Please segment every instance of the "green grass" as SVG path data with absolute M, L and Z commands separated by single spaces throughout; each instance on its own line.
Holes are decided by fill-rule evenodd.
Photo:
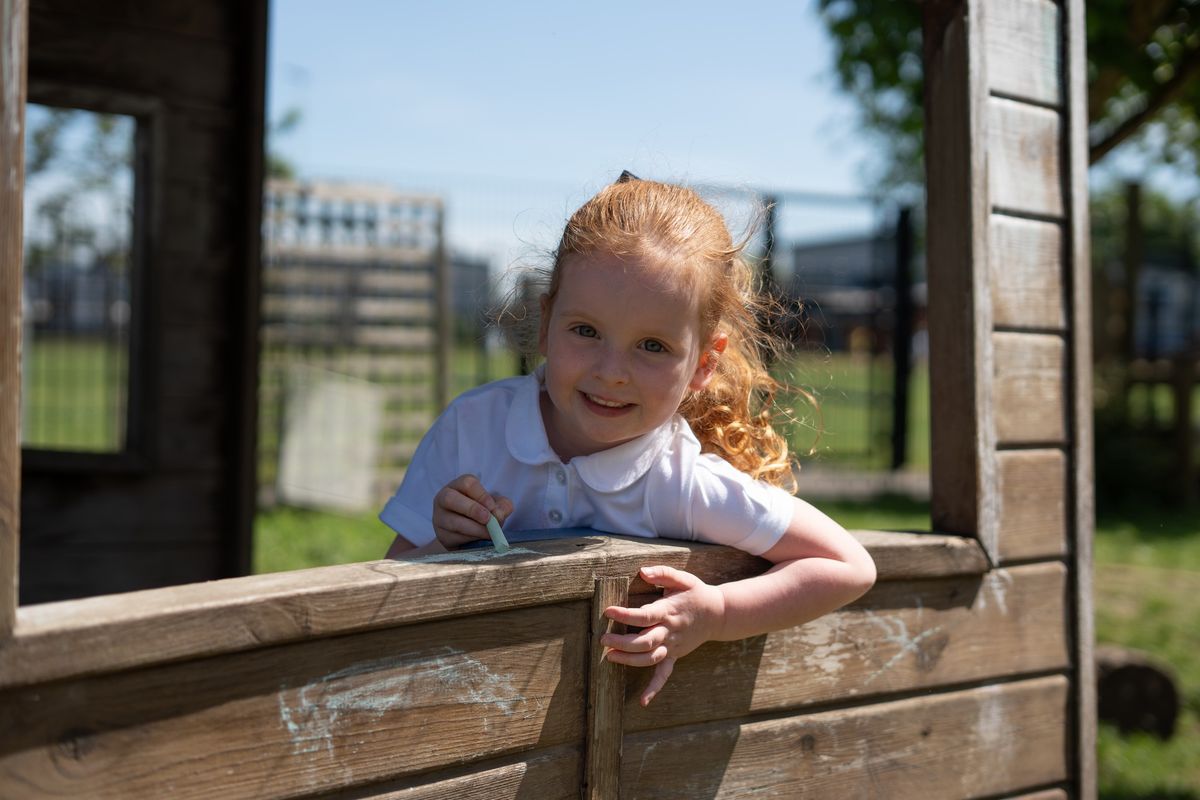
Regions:
M 92 452 L 119 452 L 123 447 L 126 360 L 125 351 L 114 343 L 95 338 L 38 333 L 27 345 L 28 352 L 23 379 L 23 447 Z

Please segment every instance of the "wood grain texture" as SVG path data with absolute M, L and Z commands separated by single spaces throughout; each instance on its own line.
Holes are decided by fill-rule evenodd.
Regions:
M 931 800 L 1000 795 L 1064 780 L 1070 770 L 1065 757 L 1069 688 L 1066 677 L 1049 677 L 787 718 L 744 722 L 726 722 L 638 733 L 627 737 L 621 796 L 633 800 L 688 797 L 739 798 L 755 793 L 774 797 L 885 797 L 891 800 Z
M 1067 457 L 1063 450 L 1003 451 L 998 454 L 1000 497 L 1000 553 L 1003 561 L 1022 559 L 1064 557 L 1068 551 L 1067 529 L 1068 495 Z
M 1096 716 L 1093 606 L 1093 539 L 1095 511 L 1093 461 L 1093 411 L 1091 329 L 1091 266 L 1089 226 L 1087 76 L 1085 6 L 1082 0 L 1064 0 L 1063 40 L 1067 43 L 1065 84 L 1068 93 L 1066 119 L 1066 149 L 1069 154 L 1068 197 L 1070 242 L 1067 273 L 1070 277 L 1072 335 L 1069 340 L 1072 450 L 1069 490 L 1071 498 L 1069 531 L 1072 538 L 1072 561 L 1074 609 L 1075 675 L 1073 714 L 1076 796 L 1088 799 L 1096 795 Z
M 1066 297 L 1063 285 L 1063 246 L 1062 225 L 993 214 L 990 219 L 990 253 L 989 264 L 994 325 L 1001 326 L 1062 330 L 1066 323 Z
M 216 786 L 224 799 L 288 797 L 407 775 L 504 754 L 583 741 L 588 604 L 579 602 L 473 617 L 311 642 L 7 693 L 0 697 L 0 787 L 20 787 L 24 798 L 64 796 L 210 798 Z
M 323 795 L 322 800 L 579 800 L 583 776 L 581 747 L 577 745 L 563 745 L 533 751 L 525 754 L 418 776 L 405 780 L 354 788 Z
M 171 98 L 173 105 L 210 109 L 231 107 L 234 102 L 234 82 L 230 80 L 235 62 L 235 40 L 231 38 L 201 38 L 165 29 L 140 28 L 112 15 L 100 19 L 77 13 L 63 13 L 62 9 L 45 8 L 39 3 L 31 7 L 30 33 L 37 46 L 29 55 L 29 70 L 39 78 Z M 186 62 L 188 69 L 168 68 Z
M 381 561 L 255 576 L 19 608 L 17 636 L 0 644 L 0 689 L 65 678 L 250 649 L 313 637 L 332 636 L 395 625 L 592 597 L 594 575 L 635 575 L 642 565 L 664 564 L 691 572 L 713 584 L 760 574 L 769 563 L 739 551 L 714 545 L 608 537 L 587 537 L 521 545 L 503 557 L 476 550 L 406 561 Z M 876 557 L 880 581 L 916 576 L 980 572 L 984 560 L 973 540 L 933 535 L 870 533 L 860 537 Z M 639 579 L 630 591 L 650 591 Z
M 0 642 L 13 632 L 17 603 L 18 559 L 21 487 L 21 426 L 20 413 L 21 381 L 22 297 L 24 142 L 28 8 L 26 0 L 0 0 Z
M 931 412 L 931 517 L 935 530 L 977 537 L 990 559 L 995 557 L 996 524 L 991 349 L 992 312 L 988 265 L 989 172 L 986 134 L 992 118 L 986 113 L 987 94 L 981 14 L 969 13 L 967 3 L 923 4 L 926 156 L 928 214 L 927 253 Z
M 590 644 L 589 655 L 585 776 L 582 796 L 587 800 L 618 800 L 619 778 L 624 726 L 623 718 L 626 669 L 605 659 L 601 638 L 605 633 L 624 633 L 624 627 L 604 616 L 604 610 L 611 606 L 629 606 L 629 576 L 616 577 L 597 577 L 590 612 Z
M 986 56 L 990 91 L 1056 106 L 1062 103 L 1059 10 L 1054 0 L 989 0 L 983 10 L 986 16 L 985 27 Z
M 1067 575 L 1063 564 L 1050 562 L 992 571 L 981 577 L 882 583 L 852 606 L 796 628 L 735 642 L 709 642 L 678 663 L 670 680 L 649 708 L 641 708 L 636 698 L 649 677 L 648 670 L 631 670 L 625 710 L 628 732 L 800 709 L 816 704 L 862 699 L 901 691 L 930 690 L 949 685 L 1069 668 L 1069 633 L 1066 626 Z
M 991 204 L 996 208 L 1060 218 L 1064 215 L 1062 180 L 1062 167 L 1060 162 L 1061 120 L 1058 112 L 1002 98 L 991 97 L 987 102 L 988 131 L 987 138 L 989 188 Z
M 1057 444 L 1066 442 L 1066 357 L 1064 340 L 1061 336 L 1001 332 L 994 334 L 995 372 L 996 437 L 1000 444 Z

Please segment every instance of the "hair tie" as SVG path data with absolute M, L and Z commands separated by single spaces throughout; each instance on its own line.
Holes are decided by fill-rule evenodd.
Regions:
M 621 174 L 615 183 L 620 184 L 632 181 L 640 181 L 640 178 L 627 170 L 623 170 Z

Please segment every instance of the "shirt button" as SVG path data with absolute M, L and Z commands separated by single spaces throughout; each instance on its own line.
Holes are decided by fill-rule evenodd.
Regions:
M 562 514 L 559 510 L 555 509 L 550 511 L 548 515 L 551 522 L 557 524 L 561 522 L 563 518 Z
M 565 484 L 567 479 L 566 472 L 562 469 L 558 469 L 555 474 L 555 478 L 559 484 Z

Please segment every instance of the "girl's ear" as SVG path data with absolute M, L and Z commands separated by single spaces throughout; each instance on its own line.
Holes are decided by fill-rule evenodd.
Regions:
M 539 297 L 540 312 L 539 323 L 538 346 L 539 354 L 545 357 L 547 353 L 548 326 L 551 307 L 550 299 L 548 294 L 544 293 Z
M 724 333 L 713 334 L 709 347 L 701 356 L 695 372 L 689 384 L 689 388 L 693 391 L 699 391 L 706 387 L 714 375 L 720 355 L 724 352 L 728 344 L 728 336 Z

